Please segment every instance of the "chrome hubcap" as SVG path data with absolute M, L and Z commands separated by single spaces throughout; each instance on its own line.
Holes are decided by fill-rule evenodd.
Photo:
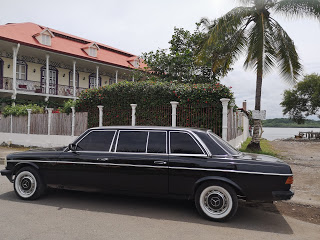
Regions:
M 20 173 L 16 176 L 15 183 L 15 187 L 17 192 L 21 197 L 26 198 L 30 197 L 34 194 L 36 190 L 37 184 L 36 180 L 33 174 L 27 171 L 25 171 Z
M 226 216 L 230 213 L 231 210 L 233 205 L 231 196 L 227 190 L 222 187 L 218 186 L 210 186 L 203 190 L 200 196 L 200 205 L 202 209 L 209 217 L 216 218 L 222 218 Z

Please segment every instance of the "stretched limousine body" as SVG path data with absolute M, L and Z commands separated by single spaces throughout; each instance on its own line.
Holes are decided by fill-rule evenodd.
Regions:
M 123 126 L 119 127 L 105 127 L 89 129 L 85 132 L 66 148 L 59 150 L 43 151 L 29 151 L 7 155 L 6 168 L 0 172 L 14 183 L 14 189 L 19 198 L 26 199 L 36 199 L 42 195 L 47 186 L 65 186 L 71 188 L 98 188 L 105 191 L 156 196 L 161 195 L 180 198 L 194 199 L 196 207 L 201 215 L 212 220 L 221 221 L 229 219 L 236 213 L 238 205 L 238 199 L 263 201 L 284 200 L 290 199 L 294 194 L 290 190 L 293 179 L 292 171 L 287 164 L 274 157 L 254 154 L 242 154 L 209 130 L 185 128 L 155 127 L 134 127 Z

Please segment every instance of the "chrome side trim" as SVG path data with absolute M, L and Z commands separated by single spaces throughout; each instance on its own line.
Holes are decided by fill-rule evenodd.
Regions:
M 254 172 L 242 171 L 234 170 L 216 169 L 198 168 L 178 167 L 159 166 L 147 165 L 142 165 L 126 164 L 108 163 L 104 163 L 80 162 L 59 161 L 51 161 L 31 160 L 8 160 L 8 162 L 22 162 L 20 161 L 29 162 L 36 162 L 53 163 L 60 164 L 58 163 L 73 164 L 79 164 L 96 165 L 100 165 L 119 166 L 138 167 L 143 168 L 147 167 L 148 168 L 162 168 L 180 170 L 204 171 L 219 172 L 227 172 L 234 173 L 249 174 L 260 175 L 281 176 L 293 176 L 293 174 L 288 174 L 272 173 Z
M 254 172 L 240 171 L 234 170 L 216 169 L 197 168 L 192 168 L 180 167 L 168 167 L 171 169 L 184 170 L 188 170 L 205 171 L 223 172 L 240 173 L 249 174 L 264 175 L 281 176 L 293 176 L 293 174 L 288 174 L 272 173 Z

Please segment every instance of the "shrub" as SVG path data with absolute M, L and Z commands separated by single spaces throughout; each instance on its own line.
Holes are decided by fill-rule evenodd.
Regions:
M 35 104 L 30 104 L 26 105 L 17 105 L 13 106 L 9 105 L 5 106 L 3 113 L 4 116 L 6 117 L 10 115 L 17 116 L 21 116 L 26 115 L 28 114 L 27 109 L 32 109 L 32 113 L 44 113 L 44 109 L 41 107 Z

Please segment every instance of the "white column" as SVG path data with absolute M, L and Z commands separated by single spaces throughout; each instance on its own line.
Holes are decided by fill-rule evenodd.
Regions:
M 49 54 L 46 54 L 46 94 L 49 95 L 49 77 L 50 79 L 49 74 L 49 56 L 50 58 Z
M 172 101 L 170 102 L 172 106 L 172 127 L 176 127 L 176 121 L 177 123 L 176 118 L 176 112 L 177 106 L 179 103 L 180 102 Z
M 99 86 L 99 66 L 96 66 L 96 86 L 94 87 L 98 88 Z
M 18 53 L 20 46 L 20 44 L 18 44 L 17 47 L 13 47 L 12 50 L 13 48 L 13 67 L 12 65 L 13 69 L 12 67 L 13 75 L 13 87 L 12 85 L 13 91 L 13 97 L 15 100 L 17 92 L 16 88 L 17 88 L 16 74 L 17 70 L 16 72 L 17 60 Z
M 31 118 L 31 115 L 32 109 L 27 109 L 28 114 L 27 129 L 27 134 L 30 134 Z
M 76 61 L 73 61 L 73 96 L 76 97 Z
M 231 138 L 234 138 L 235 132 L 236 131 L 235 128 L 236 124 L 235 126 L 236 122 L 235 124 L 236 120 L 236 116 L 233 110 L 234 110 L 235 103 L 234 105 L 234 103 L 230 103 L 230 107 L 231 113 L 230 118 L 231 116 L 231 129 L 229 130 L 231 133 Z
M 222 121 L 222 139 L 226 141 L 227 141 L 227 117 L 228 103 L 230 100 L 231 99 L 223 98 L 219 100 L 222 102 L 223 109 L 222 114 L 223 112 Z
M 135 113 L 136 115 L 136 110 L 137 104 L 130 104 L 130 105 L 132 108 L 132 126 L 135 126 L 136 122 L 136 118 Z
M 116 70 L 116 83 L 118 83 L 118 70 Z
M 134 83 L 134 76 L 132 76 L 132 80 Z
M 105 106 L 100 105 L 96 106 L 99 108 L 99 127 L 102 127 L 103 125 L 103 107 Z
M 48 135 L 50 135 L 51 131 L 51 121 L 53 108 L 47 108 L 48 114 Z
M 72 123 L 71 136 L 73 137 L 74 136 L 75 128 L 75 107 L 71 107 L 72 113 Z

